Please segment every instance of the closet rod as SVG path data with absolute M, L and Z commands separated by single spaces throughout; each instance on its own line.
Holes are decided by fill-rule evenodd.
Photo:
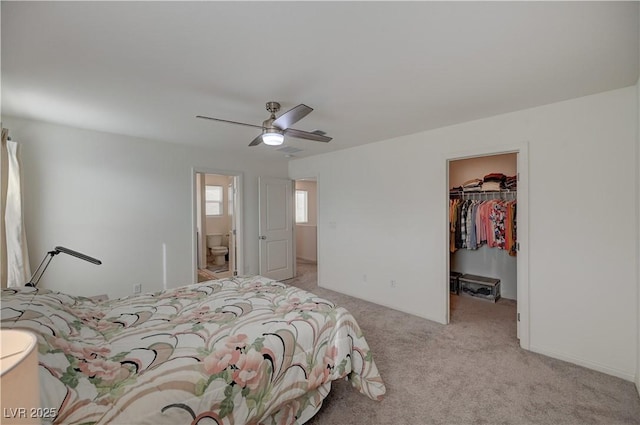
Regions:
M 450 192 L 450 198 L 469 199 L 476 199 L 480 200 L 487 199 L 505 199 L 507 198 L 514 199 L 517 194 L 517 190 L 504 190 L 502 191 L 462 191 Z

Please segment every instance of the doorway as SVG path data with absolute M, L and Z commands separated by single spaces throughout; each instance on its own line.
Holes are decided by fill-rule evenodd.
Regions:
M 317 267 L 317 184 L 316 178 L 303 178 L 296 181 L 288 179 L 268 177 L 259 177 L 259 274 L 278 281 L 287 281 L 297 276 L 299 266 L 303 267 L 308 275 Z
M 446 248 L 446 252 L 451 252 L 450 225 L 450 189 L 460 183 L 452 180 L 450 173 L 453 161 L 467 160 L 509 154 L 516 154 L 516 163 L 517 193 L 513 196 L 517 203 L 517 254 L 515 258 L 515 269 L 508 272 L 511 276 L 507 293 L 517 302 L 517 309 L 515 318 L 517 333 L 522 348 L 529 349 L 529 291 L 528 268 L 528 146 L 525 142 L 518 145 L 492 149 L 479 149 L 475 151 L 447 155 L 445 164 L 447 188 L 447 200 Z M 453 269 L 452 264 L 458 267 L 457 262 L 451 260 L 450 255 L 446 255 L 446 265 L 445 269 L 447 273 L 445 294 L 446 310 L 446 323 L 450 322 L 450 306 L 452 296 L 450 290 L 450 273 Z M 512 282 L 515 277 L 516 283 Z M 484 176 L 479 176 L 480 180 Z
M 294 202 L 295 206 L 296 252 L 296 261 L 308 263 L 317 264 L 317 182 L 315 178 L 295 179 L 295 197 Z
M 241 200 L 241 173 L 210 170 L 194 169 L 193 175 L 194 187 L 194 200 L 193 204 L 195 229 L 194 236 L 194 281 L 202 281 L 214 279 L 226 278 L 238 275 L 238 270 L 242 270 L 242 244 L 241 219 L 242 215 Z
M 318 205 L 317 178 L 314 177 L 295 179 L 295 195 L 294 199 L 295 211 L 294 219 L 295 225 L 295 247 L 296 275 L 298 275 L 298 268 L 307 274 L 312 273 L 317 273 L 318 253 Z

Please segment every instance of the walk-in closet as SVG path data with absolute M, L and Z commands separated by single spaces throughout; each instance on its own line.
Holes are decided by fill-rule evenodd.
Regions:
M 453 305 L 458 297 L 472 298 L 474 302 L 464 302 L 465 308 L 473 308 L 477 306 L 487 307 L 486 303 L 515 303 L 517 299 L 517 258 L 518 250 L 517 227 L 517 188 L 518 182 L 517 153 L 508 153 L 449 161 L 449 214 L 450 298 Z

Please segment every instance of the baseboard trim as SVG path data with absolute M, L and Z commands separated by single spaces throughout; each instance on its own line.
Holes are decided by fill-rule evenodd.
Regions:
M 631 382 L 635 382 L 635 375 L 621 370 L 583 359 L 551 350 L 531 345 L 530 347 L 530 351 L 578 365 L 590 369 L 623 379 Z
M 317 264 L 317 260 L 315 259 L 311 259 L 303 257 L 298 256 L 297 258 L 296 256 L 296 260 L 299 261 L 312 264 Z
M 318 282 L 318 286 L 322 288 L 326 289 L 355 298 L 391 309 L 412 315 L 417 317 L 435 322 L 440 324 L 447 325 L 443 321 L 429 315 L 425 315 L 423 312 L 419 312 L 413 311 L 409 309 L 404 309 L 397 306 L 371 299 L 366 297 L 361 293 L 352 293 L 341 288 L 339 289 L 323 285 Z

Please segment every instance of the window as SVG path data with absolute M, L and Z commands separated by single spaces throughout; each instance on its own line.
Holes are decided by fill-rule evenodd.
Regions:
M 308 192 L 304 190 L 295 190 L 295 209 L 296 213 L 295 218 L 296 223 L 308 223 Z
M 219 216 L 223 215 L 223 190 L 222 186 L 212 185 L 206 185 L 205 190 L 205 197 L 206 205 L 205 203 L 206 213 L 207 216 Z

